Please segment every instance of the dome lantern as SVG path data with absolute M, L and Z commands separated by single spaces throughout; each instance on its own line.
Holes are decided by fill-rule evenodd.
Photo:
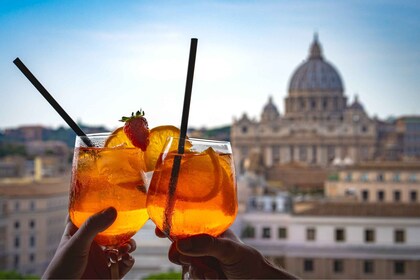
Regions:
M 322 54 L 322 50 L 320 45 L 318 41 L 318 35 L 316 32 L 314 35 L 314 40 L 310 48 L 309 59 L 323 59 Z

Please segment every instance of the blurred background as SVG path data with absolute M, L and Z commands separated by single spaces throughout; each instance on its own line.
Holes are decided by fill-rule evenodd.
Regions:
M 189 123 L 189 136 L 232 141 L 236 167 L 240 213 L 232 228 L 244 242 L 258 249 L 272 262 L 303 278 L 332 279 L 401 278 L 420 279 L 420 200 L 420 79 L 420 5 L 415 1 L 245 1 L 68 1 L 2 0 L 0 4 L 0 99 L 0 277 L 40 277 L 54 254 L 62 233 L 67 212 L 68 193 L 75 134 L 12 63 L 18 56 L 86 133 L 111 131 L 120 126 L 119 118 L 141 108 L 145 111 L 150 127 L 167 124 L 180 126 L 190 38 L 199 38 Z M 135 267 L 126 278 L 141 279 L 161 273 L 179 272 L 179 268 L 166 260 L 169 241 L 155 238 L 153 224 L 149 222 L 136 236 L 138 244 Z

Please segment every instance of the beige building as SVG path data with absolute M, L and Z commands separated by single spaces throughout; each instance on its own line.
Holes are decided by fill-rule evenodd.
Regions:
M 329 166 L 335 160 L 351 162 L 372 159 L 375 153 L 376 137 L 376 122 L 368 116 L 357 96 L 353 102 L 349 104 L 345 94 L 342 79 L 335 67 L 325 59 L 316 35 L 311 45 L 308 58 L 293 73 L 290 80 L 288 95 L 285 99 L 285 105 L 284 114 L 280 113 L 272 98 L 270 97 L 261 114 L 260 120 L 250 119 L 245 113 L 240 119 L 235 119 L 231 129 L 231 139 L 235 157 L 235 161 L 238 165 L 238 171 L 243 171 L 244 162 L 254 154 L 258 154 L 265 168 L 279 166 L 293 162 L 303 163 L 310 166 Z
M 35 180 L 31 178 L 23 179 L 3 179 L 0 183 L 0 270 L 14 270 L 24 274 L 28 274 L 41 276 L 54 254 L 62 235 L 68 210 L 68 190 L 70 181 L 68 177 L 62 178 L 55 178 Z
M 419 203 L 420 185 L 420 161 L 410 162 L 394 161 L 392 162 L 366 162 L 355 165 L 342 168 L 333 175 L 329 177 L 329 179 L 325 184 L 325 195 L 329 198 L 338 198 L 353 199 L 362 202 L 390 202 L 413 203 Z
M 303 205 L 295 205 L 295 210 L 291 213 L 280 211 L 272 207 L 275 198 L 262 200 L 268 207 L 248 208 L 247 212 L 241 215 L 242 233 L 242 241 L 256 248 L 276 265 L 283 267 L 297 276 L 307 279 L 420 279 L 420 242 L 418 238 L 420 234 L 420 204 L 414 204 L 340 203 L 310 203 Z

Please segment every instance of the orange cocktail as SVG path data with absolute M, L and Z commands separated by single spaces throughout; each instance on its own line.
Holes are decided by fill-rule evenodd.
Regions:
M 185 152 L 181 155 L 177 153 L 178 138 L 170 138 L 156 165 L 150 185 L 147 200 L 147 209 L 150 217 L 159 228 L 173 239 L 178 239 L 193 235 L 205 233 L 216 237 L 223 232 L 234 222 L 237 212 L 237 202 L 235 174 L 230 146 L 229 142 L 213 141 L 194 139 L 185 139 Z M 170 195 L 170 181 L 173 177 L 172 170 L 177 156 L 180 162 L 175 192 Z
M 110 206 L 116 208 L 118 214 L 115 222 L 107 229 L 96 236 L 96 242 L 107 247 L 117 247 L 127 242 L 145 223 L 148 219 L 146 207 L 146 195 L 143 152 L 139 149 L 131 146 L 103 147 L 110 134 L 98 134 L 96 135 L 88 135 L 89 139 L 94 143 L 96 147 L 83 147 L 83 143 L 78 136 L 74 154 L 70 196 L 69 213 L 72 221 L 78 228 L 92 215 Z

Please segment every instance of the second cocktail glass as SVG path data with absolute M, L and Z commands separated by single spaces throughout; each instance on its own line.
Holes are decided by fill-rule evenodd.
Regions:
M 234 222 L 237 212 L 237 205 L 236 182 L 231 147 L 229 142 L 198 139 L 185 139 L 185 150 L 184 154 L 178 154 L 177 149 L 180 138 L 169 137 L 167 142 L 159 158 L 154 171 L 148 192 L 147 201 L 147 210 L 150 217 L 159 229 L 169 236 L 173 240 L 199 234 L 206 234 L 217 236 L 224 232 Z M 170 181 L 175 179 L 172 173 L 175 157 L 180 157 L 179 171 L 176 175 L 176 187 L 174 193 L 169 192 Z

